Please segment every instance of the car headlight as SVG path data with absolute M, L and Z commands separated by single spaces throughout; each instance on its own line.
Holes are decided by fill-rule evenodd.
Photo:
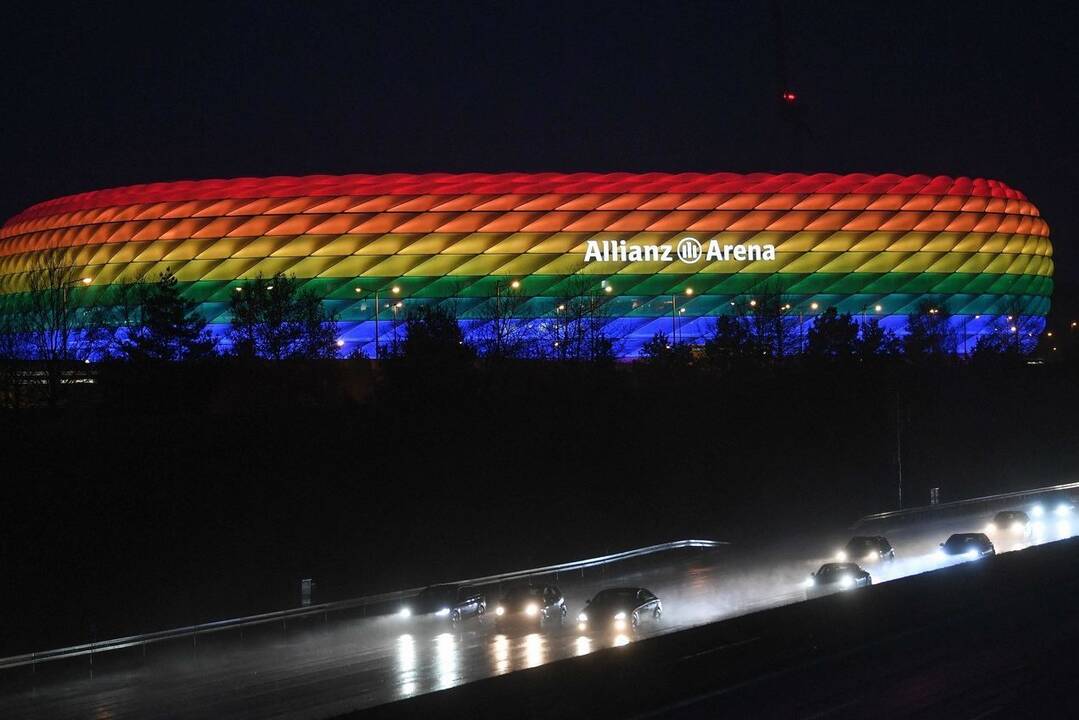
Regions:
M 578 629 L 581 631 L 585 631 L 587 628 L 587 624 L 584 622 L 579 622 L 578 625 Z
M 399 615 L 404 618 L 407 618 L 411 616 L 411 609 L 408 607 L 402 607 L 399 612 Z
M 449 615 L 451 609 L 447 608 L 441 608 L 443 609 L 439 609 L 436 613 L 437 616 L 445 616 Z
M 854 586 L 854 581 L 852 577 L 844 575 L 839 579 L 839 584 L 842 589 L 848 589 Z
M 845 550 L 839 550 L 835 556 L 837 561 L 844 562 L 847 560 L 848 556 Z
M 1013 533 L 1019 533 L 1023 531 L 1024 527 L 1022 523 L 1018 521 L 1012 523 L 1010 528 Z
M 585 612 L 581 612 L 578 616 L 577 619 L 579 623 L 586 623 L 588 620 L 587 614 Z
M 1059 516 L 1066 515 L 1072 511 L 1070 506 L 1063 504 L 1059 504 L 1055 509 L 1055 514 Z
M 815 578 L 809 576 L 803 583 L 803 587 L 809 588 L 815 586 L 816 582 Z
M 526 614 L 530 616 L 535 616 L 538 612 L 538 607 L 534 604 L 529 604 L 526 608 Z
M 614 615 L 614 619 L 617 620 L 624 620 L 626 616 L 625 612 L 620 611 Z
M 979 551 L 975 549 L 966 552 L 964 555 L 967 559 L 977 559 L 980 555 Z
M 624 619 L 616 619 L 613 624 L 613 627 L 617 630 L 624 630 L 626 626 L 626 623 Z
M 864 557 L 864 561 L 870 562 L 880 560 L 879 553 L 871 552 Z
M 1031 514 L 1036 517 L 1041 517 L 1044 513 L 1044 507 L 1040 504 L 1035 504 L 1031 509 Z
M 497 606 L 495 609 L 495 613 L 497 616 L 501 616 L 505 614 L 505 609 L 501 606 Z
M 984 527 L 984 532 L 988 533 L 995 532 L 997 529 L 995 523 L 990 522 Z

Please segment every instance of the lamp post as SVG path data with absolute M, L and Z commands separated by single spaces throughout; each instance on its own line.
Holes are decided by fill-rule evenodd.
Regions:
M 68 288 L 83 286 L 85 287 L 90 285 L 93 280 L 89 277 L 84 277 L 77 280 L 66 282 L 61 285 L 62 295 L 62 305 L 66 313 L 67 306 Z
M 392 307 L 394 317 L 393 330 L 393 351 L 396 355 L 398 346 L 398 336 L 397 332 L 398 326 L 398 312 L 403 306 L 403 302 L 399 301 L 394 303 Z
M 804 354 L 805 348 L 804 313 L 804 308 L 799 305 L 799 323 L 800 345 L 800 352 Z M 810 303 L 809 307 L 811 311 L 815 313 L 819 308 L 819 304 L 815 301 Z
M 684 307 L 679 311 L 676 305 L 677 294 L 672 293 L 672 337 L 671 341 L 672 345 L 677 344 L 678 340 L 678 322 L 677 324 L 678 312 L 684 312 Z M 687 297 L 691 297 L 694 293 L 693 287 L 688 287 L 683 291 Z
M 381 288 L 377 287 L 374 290 L 374 310 L 375 332 L 375 343 L 376 347 L 375 360 L 377 361 L 380 355 L 379 313 L 380 309 L 380 296 Z M 395 285 L 391 287 L 391 292 L 395 295 L 399 294 L 401 290 L 399 286 Z M 359 294 L 365 290 L 361 287 L 357 287 L 353 290 Z M 396 307 L 394 308 L 395 320 L 394 329 L 396 341 Z
M 495 341 L 497 352 L 501 355 L 503 350 L 504 340 L 504 336 L 508 333 L 503 315 L 503 310 L 501 301 L 503 284 L 507 284 L 502 280 L 495 280 L 495 289 L 496 301 L 494 315 L 494 325 Z M 513 279 L 508 284 L 511 289 L 519 289 L 521 284 L 519 280 Z

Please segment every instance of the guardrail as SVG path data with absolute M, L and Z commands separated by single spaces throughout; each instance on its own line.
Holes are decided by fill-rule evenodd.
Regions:
M 88 657 L 92 667 L 94 655 L 135 647 L 143 647 L 155 643 L 191 637 L 196 643 L 199 636 L 223 631 L 279 622 L 285 623 L 289 620 L 405 600 L 416 595 L 423 587 L 408 589 L 231 619 L 215 621 L 165 630 L 7 657 L 0 659 L 0 671 L 58 660 Z M 457 584 L 487 585 L 534 577 L 577 571 L 668 551 L 693 548 L 712 549 L 729 543 L 720 541 L 688 539 L 664 543 L 583 560 L 475 578 L 453 581 Z
M 879 513 L 862 517 L 851 526 L 852 530 L 860 527 L 871 522 L 901 518 L 927 513 L 945 513 L 950 510 L 972 506 L 993 504 L 1009 500 L 1033 497 L 1044 494 L 1079 489 L 1079 481 L 1032 489 L 1016 491 L 981 497 L 971 498 L 932 505 L 923 506 Z

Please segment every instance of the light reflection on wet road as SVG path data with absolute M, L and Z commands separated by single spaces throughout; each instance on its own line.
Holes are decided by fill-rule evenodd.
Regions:
M 57 720 L 64 718 L 319 718 L 454 686 L 485 677 L 517 671 L 615 646 L 632 653 L 632 641 L 799 599 L 805 576 L 834 554 L 834 532 L 827 537 L 793 540 L 769 549 L 732 547 L 695 555 L 671 555 L 666 564 L 647 570 L 608 574 L 607 578 L 563 578 L 561 584 L 570 612 L 565 624 L 511 629 L 499 627 L 490 619 L 464 621 L 456 631 L 437 619 L 389 617 L 341 620 L 274 639 L 248 642 L 224 641 L 195 657 L 182 651 L 156 655 L 138 668 L 60 681 L 41 676 L 36 685 L 2 686 L 0 716 Z M 877 583 L 953 564 L 936 556 L 937 545 L 953 532 L 983 531 L 991 511 L 964 516 L 925 520 L 912 525 L 862 527 L 855 534 L 884 534 L 896 549 L 897 559 L 890 563 L 864 565 Z M 572 620 L 588 598 L 601 588 L 620 585 L 646 586 L 662 598 L 665 613 L 659 622 L 646 622 L 634 633 L 596 632 L 581 634 Z M 1072 519 L 1048 517 L 1034 525 L 1029 539 L 1005 531 L 990 534 L 1000 553 L 1073 535 Z

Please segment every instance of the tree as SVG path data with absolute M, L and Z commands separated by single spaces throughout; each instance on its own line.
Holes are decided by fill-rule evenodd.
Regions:
M 738 313 L 747 319 L 757 347 L 762 357 L 766 356 L 778 360 L 797 354 L 801 351 L 801 338 L 798 327 L 799 321 L 798 316 L 791 312 L 795 299 L 788 296 L 783 281 L 773 278 L 763 284 L 748 298 L 735 306 Z
M 683 342 L 671 343 L 667 335 L 658 331 L 650 340 L 641 347 L 641 358 L 647 364 L 668 369 L 676 367 L 686 367 L 692 364 L 693 359 L 691 345 Z
M 815 318 L 807 334 L 806 347 L 806 354 L 817 358 L 838 359 L 849 358 L 854 355 L 857 349 L 858 325 L 849 314 L 839 315 L 835 307 L 829 307 L 826 311 Z
M 759 362 L 761 355 L 746 319 L 742 317 L 724 315 L 717 318 L 712 332 L 705 342 L 703 347 L 705 358 L 710 365 L 725 370 L 747 362 Z
M 1027 355 L 1032 353 L 1036 350 L 1044 322 L 1042 319 L 1029 313 L 1025 304 L 1017 297 L 1012 296 L 1004 306 L 1004 316 L 997 318 L 993 332 L 999 331 L 1006 339 L 1001 344 L 1003 349 L 1016 356 Z
M 208 358 L 214 354 L 215 340 L 207 329 L 207 321 L 197 310 L 198 303 L 184 298 L 180 295 L 176 278 L 167 268 L 155 283 L 139 284 L 135 290 L 137 301 L 137 315 L 134 319 L 135 325 L 119 343 L 121 352 L 130 360 L 170 361 L 198 360 Z
M 498 280 L 494 286 L 494 295 L 479 308 L 480 322 L 471 333 L 471 340 L 486 359 L 509 359 L 527 357 L 533 354 L 535 345 L 533 326 L 524 316 L 527 299 L 521 294 L 518 286 Z
M 941 358 L 955 353 L 956 347 L 955 337 L 950 325 L 951 315 L 943 305 L 927 300 L 921 303 L 916 313 L 908 316 L 908 331 L 902 342 L 904 354 L 914 362 Z
M 613 360 L 618 339 L 609 335 L 611 317 L 609 299 L 605 293 L 599 291 L 587 277 L 577 276 L 561 285 L 562 292 L 555 300 L 553 312 L 538 322 L 537 327 L 542 355 L 553 359 L 598 362 L 605 362 Z
M 249 358 L 257 357 L 276 360 L 287 359 L 312 359 L 335 358 L 338 353 L 336 334 L 336 314 L 328 310 L 314 293 L 302 290 L 294 277 L 278 274 L 267 280 L 261 274 L 237 287 L 230 299 L 231 324 L 227 335 L 237 356 Z
M 44 376 L 48 401 L 51 406 L 58 402 L 62 386 L 77 379 L 72 367 L 104 355 L 112 344 L 115 326 L 108 308 L 97 306 L 85 296 L 91 283 L 90 277 L 80 275 L 61 250 L 53 249 L 38 254 L 34 265 L 26 275 L 27 291 L 18 307 L 11 309 L 23 354 L 37 363 Z
M 22 336 L 15 317 L 6 311 L 0 314 L 0 408 L 18 408 L 21 404 L 21 396 L 19 382 L 19 374 L 22 356 Z
M 859 358 L 864 361 L 885 356 L 898 354 L 900 349 L 900 342 L 895 333 L 888 329 L 883 327 L 877 319 L 873 318 L 868 320 L 862 324 L 859 335 L 855 344 L 855 351 Z
M 406 336 L 402 344 L 400 353 L 403 358 L 411 363 L 421 363 L 425 365 L 440 366 L 444 364 L 467 362 L 474 358 L 474 351 L 465 341 L 455 313 L 450 308 L 437 305 L 424 305 L 410 311 L 406 319 Z

